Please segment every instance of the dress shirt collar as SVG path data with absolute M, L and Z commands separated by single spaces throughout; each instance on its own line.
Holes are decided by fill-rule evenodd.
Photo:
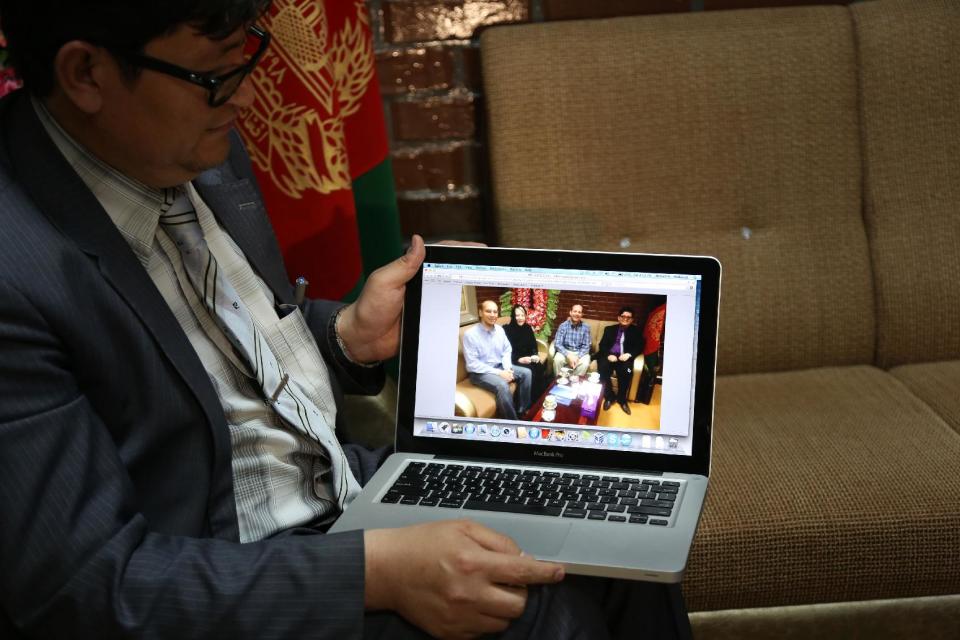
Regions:
M 35 98 L 31 98 L 36 114 L 50 137 L 68 162 L 95 196 L 119 230 L 142 264 L 146 264 L 152 252 L 152 246 L 165 198 L 172 200 L 175 195 L 175 189 L 161 189 L 149 187 L 121 173 L 98 158 L 68 134 L 52 116 L 43 104 Z

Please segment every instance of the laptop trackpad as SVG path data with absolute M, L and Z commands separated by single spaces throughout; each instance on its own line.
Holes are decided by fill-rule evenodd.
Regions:
M 491 528 L 512 538 L 523 551 L 529 555 L 540 558 L 545 558 L 558 556 L 573 523 L 553 520 L 534 521 L 527 519 L 519 519 L 502 516 L 496 516 L 475 512 L 470 514 L 469 518 Z

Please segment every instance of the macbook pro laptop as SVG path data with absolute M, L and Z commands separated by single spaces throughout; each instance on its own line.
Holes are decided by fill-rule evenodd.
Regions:
M 396 438 L 396 449 L 330 531 L 402 526 L 443 519 L 468 517 L 512 537 L 529 556 L 564 564 L 568 573 L 663 582 L 680 582 L 704 502 L 710 468 L 720 277 L 720 262 L 709 257 L 582 252 L 428 245 L 424 264 L 407 288 L 403 314 Z M 462 336 L 480 321 L 476 305 L 489 299 L 497 302 L 504 324 L 514 303 L 526 306 L 528 325 L 546 346 L 574 305 L 582 305 L 585 324 L 615 324 L 622 308 L 629 306 L 647 354 L 627 382 L 629 415 L 617 403 L 603 404 L 604 381 L 591 369 L 581 377 L 565 366 L 555 371 L 551 355 L 545 354 L 544 378 L 535 382 L 529 410 L 511 420 L 497 415 L 492 395 L 473 386 L 463 371 Z

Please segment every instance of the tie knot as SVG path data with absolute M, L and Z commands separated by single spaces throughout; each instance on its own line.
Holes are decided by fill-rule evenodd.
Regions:
M 203 232 L 200 226 L 197 214 L 188 197 L 179 189 L 169 189 L 164 192 L 165 200 L 162 206 L 159 221 L 160 226 L 174 242 L 181 252 L 190 252 L 204 241 Z

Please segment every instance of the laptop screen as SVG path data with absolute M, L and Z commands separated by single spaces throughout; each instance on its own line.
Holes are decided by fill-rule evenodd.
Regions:
M 517 445 L 688 456 L 692 455 L 702 284 L 701 274 L 618 270 L 607 268 L 566 268 L 429 261 L 422 268 L 422 289 L 419 308 L 413 435 L 422 438 Z

